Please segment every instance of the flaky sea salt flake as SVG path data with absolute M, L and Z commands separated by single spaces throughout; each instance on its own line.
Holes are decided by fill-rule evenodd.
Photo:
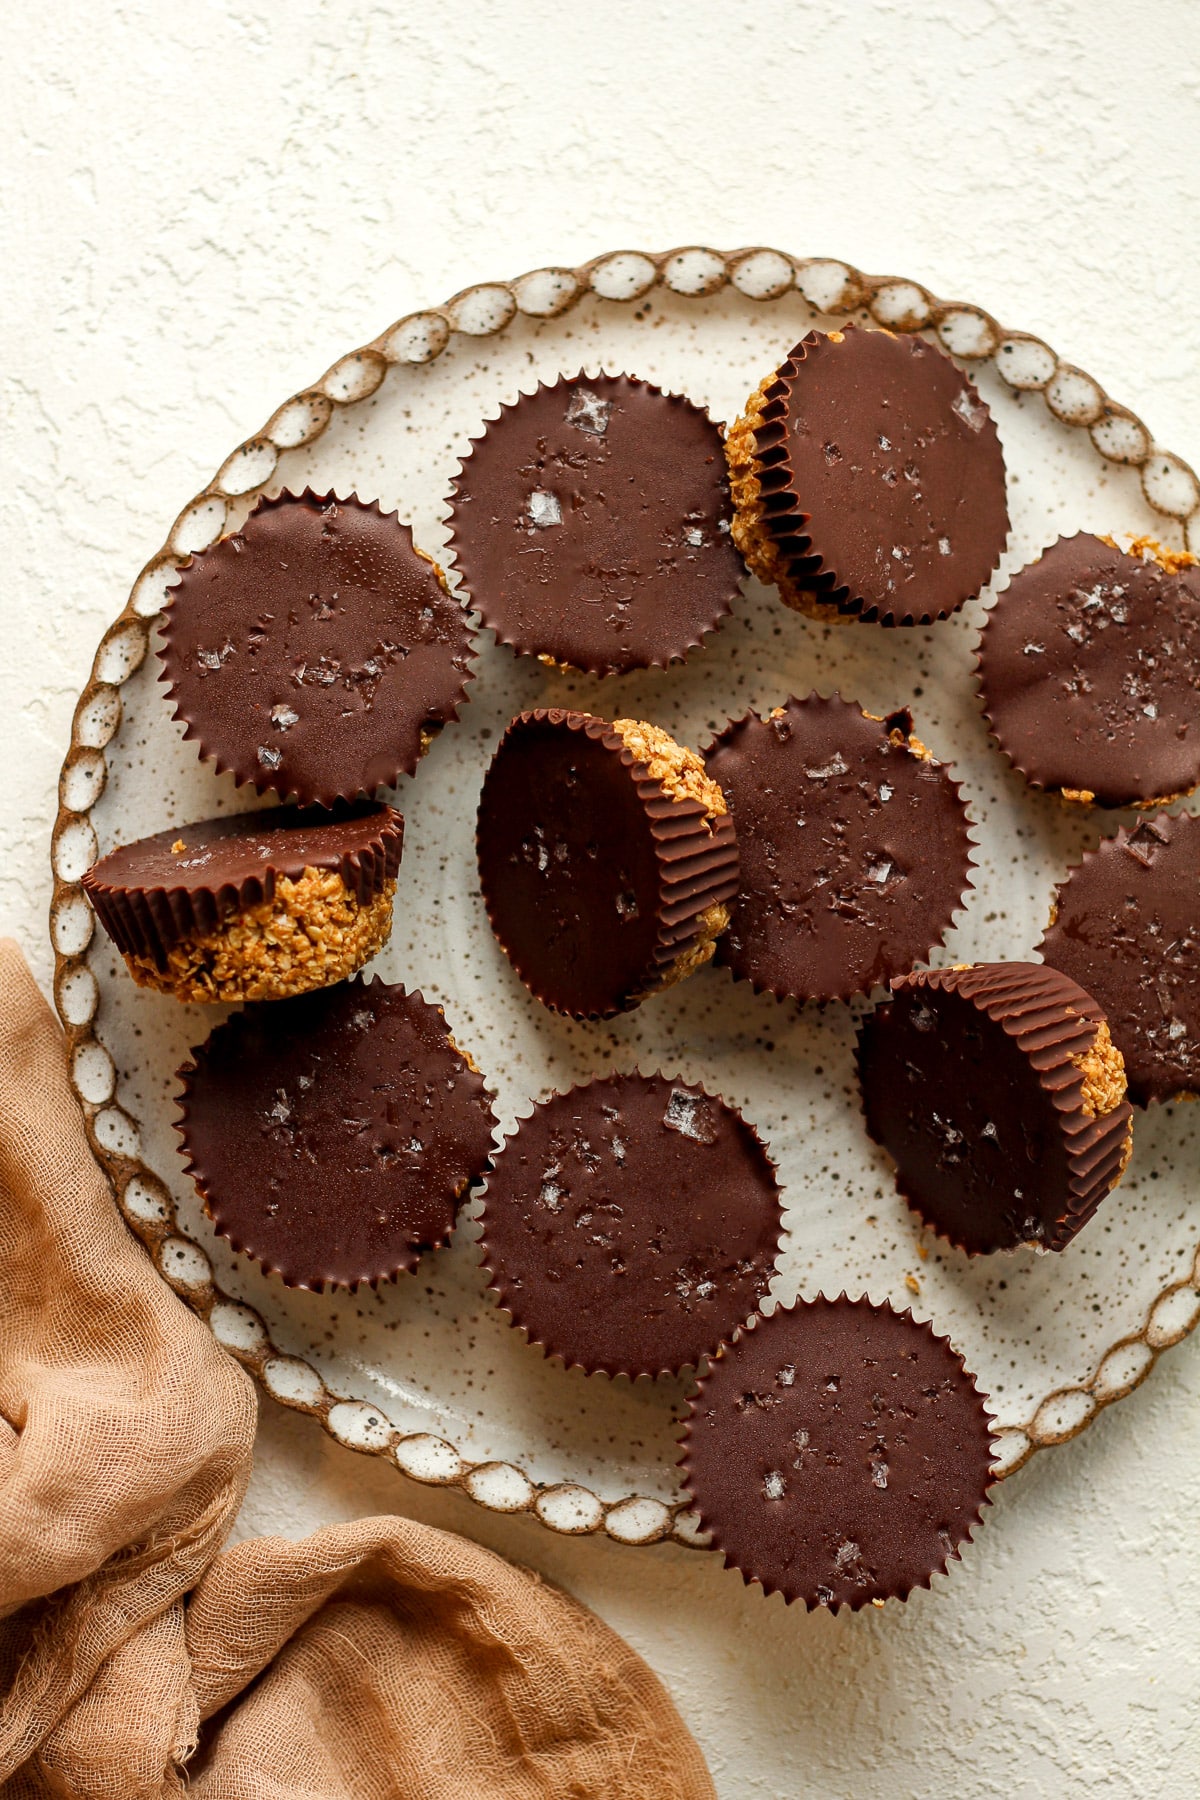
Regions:
M 545 528 L 560 525 L 562 521 L 561 507 L 556 494 L 543 490 L 534 490 L 529 497 L 527 510 L 530 523 L 537 528 Z
M 959 392 L 952 403 L 952 410 L 960 417 L 970 430 L 977 433 L 982 429 L 987 417 L 987 410 L 969 386 Z
M 545 1171 L 538 1194 L 539 1204 L 552 1213 L 558 1213 L 561 1209 L 562 1201 L 566 1195 L 566 1190 L 556 1178 L 559 1172 L 557 1168 Z
M 835 752 L 828 764 L 806 768 L 805 773 L 810 780 L 823 780 L 848 773 L 848 766 L 839 752 Z
M 664 1116 L 665 1126 L 698 1143 L 707 1145 L 715 1142 L 716 1134 L 710 1105 L 701 1097 L 680 1089 L 672 1089 Z
M 572 390 L 568 407 L 565 416 L 565 422 L 590 435 L 603 436 L 607 430 L 612 409 L 612 401 L 604 400 L 590 389 L 581 386 Z

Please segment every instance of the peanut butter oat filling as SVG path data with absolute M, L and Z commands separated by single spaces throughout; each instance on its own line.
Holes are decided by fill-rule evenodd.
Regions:
M 1114 537 L 1107 534 L 1098 534 L 1101 541 L 1120 552 L 1145 561 L 1154 561 L 1166 573 L 1172 575 L 1178 574 L 1196 565 L 1197 557 L 1187 551 L 1175 551 L 1163 545 L 1149 535 L 1134 537 L 1125 550 Z
M 125 959 L 134 981 L 185 1001 L 216 1002 L 282 999 L 344 980 L 377 954 L 390 936 L 395 881 L 388 882 L 379 895 L 362 905 L 335 871 L 307 868 L 299 879 L 278 878 L 273 899 L 235 911 L 217 931 L 185 938 L 168 950 L 165 970 L 152 957 L 129 953 Z
M 698 754 L 673 740 L 665 730 L 644 721 L 621 719 L 613 722 L 612 727 L 635 757 L 662 786 L 671 798 L 680 801 L 694 801 L 702 806 L 710 822 L 726 814 L 727 806 L 722 789 L 707 774 L 704 763 Z
M 746 403 L 745 411 L 728 432 L 725 446 L 734 511 L 731 529 L 733 541 L 754 575 L 766 585 L 776 585 L 783 601 L 793 610 L 816 620 L 846 622 L 836 608 L 821 603 L 812 593 L 794 584 L 766 523 L 760 483 L 761 465 L 757 457 L 756 438 L 761 425 L 768 390 L 775 380 L 774 371 L 765 378 Z
M 721 787 L 708 775 L 700 755 L 672 739 L 666 731 L 645 721 L 626 719 L 613 721 L 612 729 L 672 799 L 700 803 L 710 823 L 726 814 L 728 809 Z M 729 910 L 725 904 L 715 904 L 697 916 L 697 933 L 691 944 L 666 968 L 646 993 L 660 992 L 688 977 L 712 959 L 718 938 L 729 924 Z
M 1080 1099 L 1083 1110 L 1089 1117 L 1104 1117 L 1115 1109 L 1126 1097 L 1126 1081 L 1124 1061 L 1121 1053 L 1112 1040 L 1108 1023 L 1102 1022 L 1090 1047 L 1083 1055 L 1072 1059 L 1084 1078 Z

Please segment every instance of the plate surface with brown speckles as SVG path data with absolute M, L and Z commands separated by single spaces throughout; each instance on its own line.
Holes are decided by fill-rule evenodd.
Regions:
M 335 1435 L 426 1480 L 453 1482 L 497 1510 L 534 1509 L 551 1527 L 641 1541 L 688 1532 L 677 1483 L 677 1424 L 687 1380 L 631 1383 L 565 1372 L 528 1345 L 487 1299 L 473 1221 L 398 1284 L 350 1295 L 290 1291 L 232 1252 L 205 1217 L 175 1152 L 175 1071 L 226 1009 L 198 1009 L 136 988 L 80 903 L 78 878 L 98 847 L 255 803 L 199 761 L 160 696 L 153 619 L 173 562 L 216 532 L 235 530 L 258 492 L 352 490 L 411 521 L 418 546 L 443 559 L 447 491 L 471 436 L 522 388 L 579 370 L 625 370 L 689 397 L 730 422 L 759 380 L 811 327 L 847 317 L 908 328 L 919 311 L 960 352 L 994 414 L 1007 458 L 1012 535 L 994 587 L 1062 532 L 1148 533 L 1182 547 L 1185 466 L 1141 444 L 1142 471 L 1103 459 L 1086 430 L 1088 398 L 1054 376 L 1054 352 L 908 283 L 871 281 L 835 264 L 697 251 L 646 259 L 634 254 L 482 288 L 397 327 L 343 362 L 237 452 L 184 516 L 104 647 L 77 717 L 55 842 L 57 990 L 91 1131 L 131 1221 L 169 1278 L 278 1398 L 318 1414 Z M 993 1402 L 1005 1468 L 1079 1428 L 1195 1323 L 1200 1109 L 1166 1105 L 1138 1118 L 1127 1179 L 1065 1253 L 967 1259 L 920 1230 L 862 1125 L 853 1074 L 855 1009 L 780 1004 L 712 967 L 613 1022 L 579 1025 L 546 1012 L 521 985 L 490 934 L 479 893 L 473 845 L 476 799 L 492 748 L 515 712 L 546 704 L 651 720 L 694 747 L 729 719 L 815 689 L 839 692 L 880 716 L 909 706 L 917 735 L 954 769 L 975 824 L 976 886 L 936 962 L 1028 957 L 1042 936 L 1055 883 L 1122 815 L 1100 818 L 1029 791 L 989 744 L 971 678 L 978 632 L 992 589 L 944 624 L 907 630 L 810 623 L 749 578 L 730 618 L 681 666 L 604 679 L 560 674 L 498 646 L 485 631 L 469 700 L 411 777 L 386 794 L 407 820 L 392 940 L 372 969 L 442 1005 L 454 1036 L 496 1089 L 503 1130 L 538 1096 L 612 1069 L 664 1070 L 725 1097 L 756 1126 L 778 1164 L 786 1215 L 776 1298 L 846 1291 L 910 1307 L 951 1339 Z M 1178 504 L 1175 521 L 1150 509 L 1143 487 Z M 119 688 L 124 718 L 113 736 L 113 696 Z

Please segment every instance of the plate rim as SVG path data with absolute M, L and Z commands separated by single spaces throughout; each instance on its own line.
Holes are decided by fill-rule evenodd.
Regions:
M 142 1160 L 137 1123 L 118 1100 L 118 1071 L 96 1028 L 103 994 L 88 961 L 96 924 L 80 880 L 99 852 L 91 814 L 108 781 L 106 750 L 121 728 L 121 687 L 143 664 L 170 578 L 182 563 L 219 539 L 233 507 L 258 494 L 272 480 L 281 453 L 313 444 L 336 414 L 372 397 L 394 365 L 423 366 L 442 354 L 455 336 L 479 340 L 502 332 L 519 317 L 541 322 L 564 314 L 587 296 L 615 305 L 634 305 L 659 286 L 684 299 L 702 299 L 729 287 L 757 305 L 797 292 L 817 312 L 833 318 L 865 309 L 876 326 L 902 333 L 928 332 L 963 362 L 993 362 L 1010 389 L 1040 393 L 1056 421 L 1087 432 L 1101 459 L 1138 469 L 1147 505 L 1180 528 L 1185 549 L 1200 541 L 1200 479 L 1184 459 L 1158 445 L 1141 419 L 1037 336 L 1005 328 L 974 302 L 944 300 L 910 277 L 867 274 L 841 259 L 797 256 L 761 245 L 726 251 L 690 244 L 661 252 L 610 250 L 575 268 L 551 265 L 462 289 L 443 305 L 406 314 L 280 405 L 260 431 L 242 442 L 184 508 L 134 581 L 125 606 L 103 635 L 72 718 L 71 739 L 61 770 L 51 848 L 50 938 L 54 954 L 53 998 L 65 1033 L 71 1084 L 82 1109 L 90 1147 L 109 1181 L 119 1210 L 163 1277 L 274 1401 L 314 1416 L 343 1447 L 388 1459 L 401 1473 L 426 1485 L 457 1488 L 488 1512 L 529 1513 L 561 1536 L 604 1534 L 621 1543 L 650 1544 L 667 1539 L 692 1548 L 707 1543 L 686 1498 L 665 1501 L 635 1492 L 607 1501 L 580 1482 L 538 1483 L 516 1462 L 472 1461 L 446 1438 L 394 1428 L 378 1408 L 332 1394 L 313 1364 L 277 1350 L 258 1312 L 217 1285 L 208 1253 L 179 1226 L 170 1187 Z M 1188 1336 L 1200 1320 L 1200 1241 L 1190 1275 L 1163 1288 L 1148 1306 L 1141 1327 L 1108 1346 L 1084 1381 L 1045 1393 L 1023 1425 L 997 1429 L 998 1478 L 1017 1472 L 1036 1451 L 1074 1439 L 1104 1408 L 1138 1388 L 1162 1353 Z

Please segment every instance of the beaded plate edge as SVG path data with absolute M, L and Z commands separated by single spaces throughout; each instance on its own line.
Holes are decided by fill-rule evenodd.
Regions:
M 603 254 L 577 268 L 551 267 L 461 290 L 443 306 L 406 315 L 278 408 L 260 432 L 243 442 L 177 516 L 162 547 L 137 575 L 124 609 L 104 634 L 73 716 L 70 747 L 62 767 L 51 851 L 53 885 L 49 927 L 55 956 L 54 999 L 66 1035 L 71 1081 L 84 1113 L 89 1140 L 127 1222 L 163 1276 L 274 1400 L 316 1417 L 335 1440 L 359 1452 L 387 1458 L 410 1479 L 459 1490 L 491 1512 L 533 1514 L 544 1526 L 566 1536 L 604 1532 L 619 1543 L 705 1545 L 688 1505 L 631 1493 L 608 1503 L 579 1483 L 538 1484 L 515 1463 L 467 1460 L 448 1440 L 426 1433 L 402 1434 L 372 1406 L 333 1395 L 310 1363 L 278 1353 L 259 1314 L 219 1289 L 207 1253 L 179 1228 L 169 1189 L 141 1159 L 138 1124 L 117 1101 L 117 1070 L 96 1029 L 101 988 L 87 960 L 95 922 L 80 879 L 99 853 L 91 813 L 109 777 L 105 752 L 122 723 L 121 685 L 140 667 L 174 569 L 221 537 L 230 504 L 255 495 L 270 481 L 281 452 L 310 444 L 324 432 L 335 412 L 371 397 L 394 365 L 424 365 L 440 355 L 454 335 L 481 339 L 504 331 L 516 317 L 551 320 L 588 295 L 621 305 L 640 300 L 658 285 L 683 298 L 703 298 L 727 286 L 761 304 L 797 290 L 815 310 L 834 317 L 866 308 L 875 323 L 895 332 L 930 331 L 948 352 L 966 361 L 992 360 L 1009 387 L 1041 393 L 1056 420 L 1087 432 L 1102 459 L 1137 468 L 1149 507 L 1180 526 L 1186 547 L 1200 537 L 1200 478 L 1182 458 L 1156 445 L 1145 423 L 1039 338 L 1004 327 L 972 303 L 942 300 L 909 278 L 869 275 L 837 259 L 799 258 L 762 246 L 726 251 L 689 246 L 659 253 L 625 250 Z M 1200 1320 L 1200 1245 L 1189 1276 L 1159 1292 L 1139 1331 L 1110 1346 L 1085 1382 L 1046 1394 L 1024 1426 L 999 1430 L 997 1475 L 1013 1474 L 1038 1450 L 1071 1440 L 1107 1406 L 1140 1386 L 1163 1351 L 1184 1339 Z

